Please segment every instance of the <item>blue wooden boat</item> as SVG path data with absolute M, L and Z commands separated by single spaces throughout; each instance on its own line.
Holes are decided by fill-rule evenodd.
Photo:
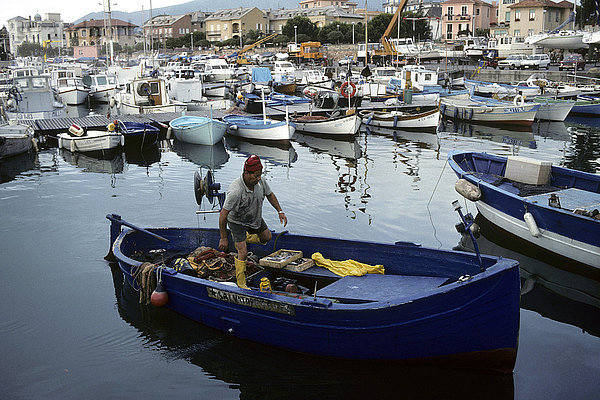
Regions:
M 330 260 L 353 260 L 385 267 L 385 274 L 368 274 L 361 276 L 339 276 L 325 268 L 314 266 L 300 272 L 268 267 L 247 279 L 250 289 L 242 289 L 227 282 L 217 282 L 184 274 L 167 267 L 159 267 L 161 283 L 168 294 L 167 308 L 236 337 L 297 352 L 321 356 L 358 360 L 439 363 L 453 367 L 481 369 L 510 373 L 514 366 L 517 351 L 519 324 L 519 270 L 517 261 L 490 256 L 480 256 L 470 253 L 424 248 L 417 244 L 402 242 L 388 244 L 298 235 L 281 232 L 265 245 L 249 245 L 249 250 L 260 258 L 280 249 L 300 250 L 307 258 L 317 251 Z M 164 260 L 175 254 L 188 254 L 199 246 L 218 247 L 219 229 L 185 228 L 138 228 L 111 213 L 111 250 L 127 280 L 133 287 L 138 287 L 132 277 L 150 252 L 163 249 Z M 260 277 L 268 277 L 272 283 L 280 278 L 293 279 L 309 290 L 299 293 L 258 291 Z
M 572 109 L 570 114 L 575 115 L 592 117 L 596 117 L 600 116 L 600 98 L 591 96 L 579 95 Z
M 456 189 L 467 198 L 474 201 L 480 214 L 495 225 L 510 233 L 560 257 L 575 261 L 596 272 L 600 269 L 600 220 L 597 213 L 600 208 L 600 175 L 583 172 L 556 166 L 543 162 L 522 157 L 503 157 L 485 153 L 473 152 L 450 152 L 448 156 L 449 164 L 459 178 Z
M 169 122 L 170 129 L 172 129 L 176 139 L 180 141 L 194 144 L 207 145 L 211 146 L 221 141 L 229 124 L 208 117 L 192 116 L 181 116 Z
M 135 149 L 144 149 L 156 145 L 160 130 L 155 126 L 145 123 L 116 120 L 115 129 L 124 136 L 125 146 L 126 148 Z

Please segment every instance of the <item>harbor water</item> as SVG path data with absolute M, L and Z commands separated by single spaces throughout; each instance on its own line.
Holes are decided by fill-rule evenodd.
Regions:
M 139 226 L 217 227 L 217 214 L 195 214 L 198 209 L 209 210 L 213 207 L 205 200 L 201 208 L 196 204 L 193 189 L 194 172 L 212 169 L 223 190 L 240 174 L 245 157 L 255 153 L 263 159 L 265 175 L 288 217 L 288 231 L 301 234 L 383 242 L 408 241 L 443 249 L 473 247 L 454 228 L 459 219 L 451 203 L 459 198 L 464 210 L 476 214 L 475 206 L 467 203 L 453 190 L 456 177 L 445 161 L 449 150 L 471 150 L 530 157 L 577 169 L 600 174 L 600 128 L 591 120 L 568 120 L 564 123 L 537 123 L 529 130 L 513 131 L 508 126 L 492 127 L 444 121 L 437 133 L 362 130 L 352 142 L 297 134 L 289 146 L 275 146 L 230 139 L 211 147 L 164 141 L 148 152 L 120 152 L 93 157 L 50 147 L 0 163 L 1 249 L 3 273 L 0 287 L 5 305 L 0 309 L 1 397 L 5 399 L 113 399 L 117 398 L 298 399 L 418 398 L 423 399 L 596 399 L 600 390 L 600 276 L 565 265 L 553 265 L 532 250 L 515 243 L 481 221 L 483 233 L 478 242 L 483 252 L 520 260 L 522 284 L 519 350 L 513 375 L 493 375 L 433 366 L 359 363 L 306 356 L 236 339 L 187 319 L 168 310 L 138 306 L 138 294 L 124 284 L 119 269 L 104 260 L 109 247 L 109 212 Z M 265 202 L 264 217 L 271 230 L 281 230 L 276 212 Z M 85 114 L 85 109 L 74 109 L 73 113 Z

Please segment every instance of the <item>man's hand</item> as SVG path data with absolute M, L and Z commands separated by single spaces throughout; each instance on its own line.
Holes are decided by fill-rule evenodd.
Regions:
M 283 224 L 284 228 L 287 224 L 287 217 L 285 213 L 281 212 L 280 214 L 279 212 L 279 216 L 280 222 Z
M 219 249 L 224 252 L 226 252 L 228 249 L 228 239 L 226 238 L 221 238 L 219 242 Z

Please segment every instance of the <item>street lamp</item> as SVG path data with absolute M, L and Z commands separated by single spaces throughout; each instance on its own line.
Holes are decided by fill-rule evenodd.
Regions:
M 355 42 L 355 22 L 352 22 L 352 43 L 354 46 Z
M 339 33 L 339 29 L 340 25 L 338 23 L 337 25 L 337 30 Z M 338 45 L 339 43 L 339 35 L 338 37 Z
M 295 42 L 296 45 L 297 43 L 297 25 L 294 25 Z

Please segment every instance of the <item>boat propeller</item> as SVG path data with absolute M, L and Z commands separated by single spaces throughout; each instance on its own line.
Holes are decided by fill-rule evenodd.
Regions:
M 202 174 L 201 168 L 200 171 L 196 171 L 194 175 L 194 192 L 197 204 L 200 206 L 204 195 L 212 206 L 216 198 L 218 200 L 220 208 L 222 208 L 225 200 L 225 193 L 219 191 L 221 187 L 220 183 L 215 182 L 213 172 L 209 169 L 203 179 Z
M 485 270 L 482 260 L 481 256 L 474 232 L 477 232 L 476 224 L 475 224 L 473 216 L 469 213 L 465 215 L 462 211 L 458 200 L 451 202 L 456 212 L 458 213 L 462 222 L 458 223 L 455 227 L 459 233 L 463 233 L 467 232 L 472 240 L 475 252 L 477 256 L 481 272 Z

